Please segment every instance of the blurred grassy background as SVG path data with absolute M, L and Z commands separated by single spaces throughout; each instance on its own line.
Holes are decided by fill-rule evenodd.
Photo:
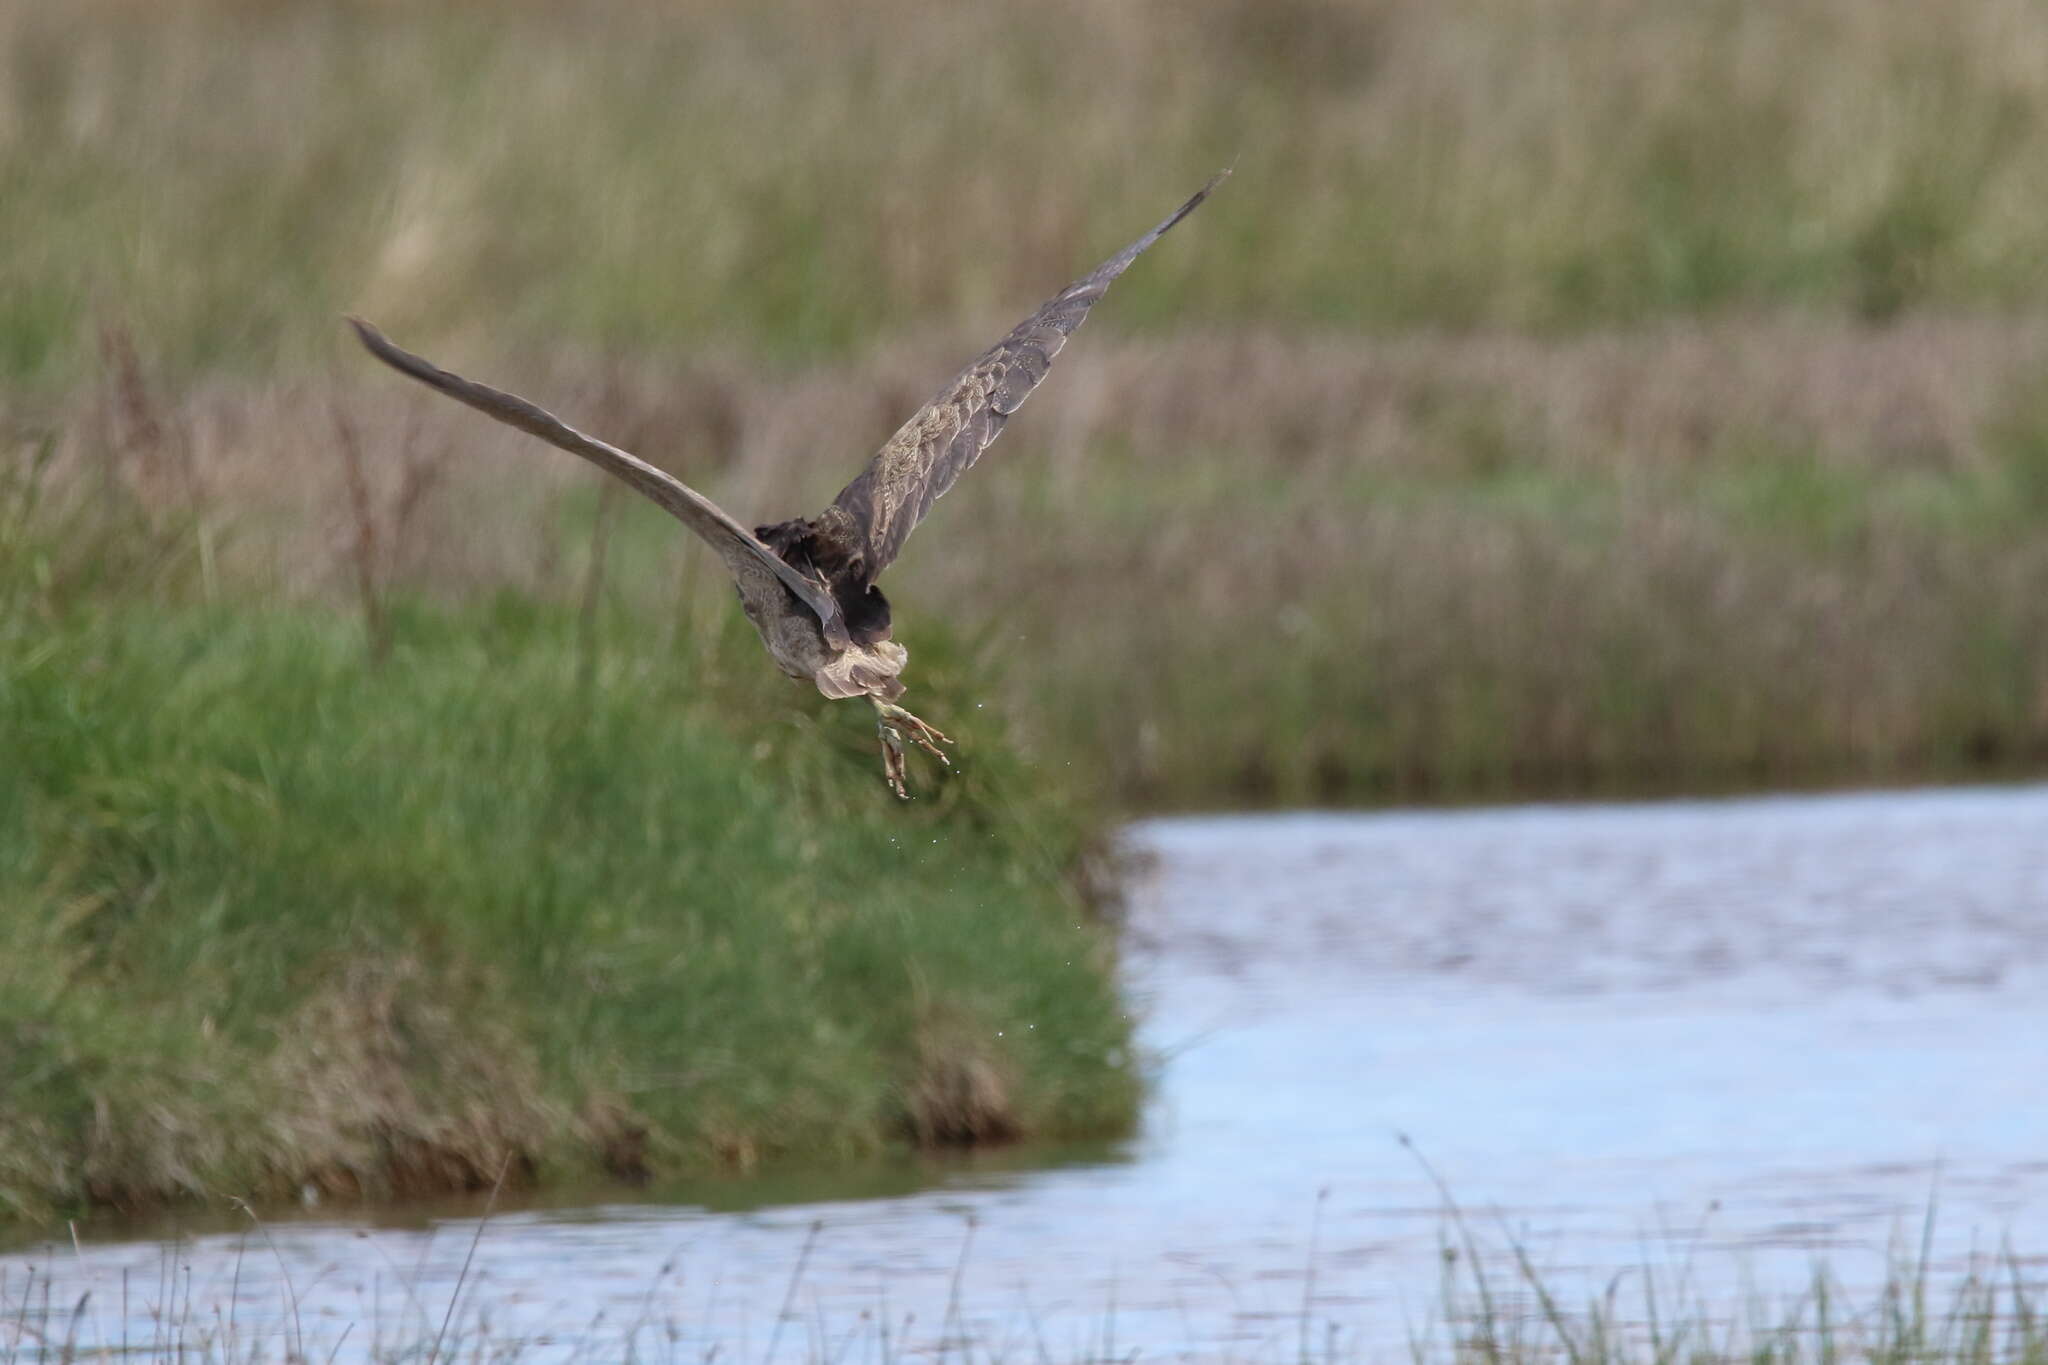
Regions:
M 68 1163 L 15 1181 L 41 1199 L 303 1179 L 403 1183 L 363 1131 L 208 1147 L 224 1114 L 303 1113 L 270 1038 L 305 981 L 429 979 L 447 1000 L 519 999 L 663 962 L 759 905 L 779 944 L 735 990 L 751 999 L 828 962 L 810 1014 L 738 1029 L 761 1046 L 727 1089 L 636 1092 L 629 1077 L 689 1028 L 754 1018 L 650 1005 L 658 973 L 575 1016 L 462 1007 L 525 1071 L 487 1123 L 410 1070 L 389 1147 L 463 1133 L 456 1173 L 646 1129 L 669 1170 L 771 1150 L 862 1151 L 893 1133 L 943 1139 L 914 1097 L 980 1104 L 971 1077 L 1002 1079 L 1005 1124 L 1041 1133 L 1111 1129 L 1135 1112 L 1124 1029 L 1074 875 L 1110 810 L 1648 791 L 2037 772 L 2048 766 L 2048 271 L 2048 11 L 2028 0 L 1548 0 L 1061 0 L 1025 7 L 779 3 L 89 3 L 0 8 L 0 743 L 0 919 L 47 952 L 15 961 L 0 1039 L 49 1101 L 15 1114 Z M 888 583 L 912 657 L 910 705 L 964 738 L 962 774 L 907 814 L 884 801 L 864 720 L 774 676 L 710 555 L 584 468 L 400 383 L 353 349 L 337 317 L 359 311 L 449 366 L 525 391 L 761 521 L 817 508 L 964 358 L 1231 162 L 1234 179 L 1120 283 L 1012 431 L 912 542 Z M 163 1028 L 219 1076 L 263 1076 L 228 1108 L 169 1109 L 150 1048 Z M 990 1020 L 1069 1001 L 1053 1041 L 986 1050 Z M 93 1167 L 105 1112 L 145 1116 L 163 1142 Z M 892 863 L 886 839 L 987 845 L 957 869 Z M 829 955 L 802 957 L 843 911 L 815 886 L 879 888 Z M 126 1016 L 80 1014 L 80 987 L 139 983 Z M 967 951 L 1022 918 L 1029 969 Z M 796 1076 L 785 1025 L 827 1040 Z M 546 920 L 508 943 L 501 915 Z
M 58 382 L 90 371 L 95 350 L 80 315 L 116 314 L 174 371 L 290 372 L 331 363 L 334 313 L 362 310 L 425 342 L 453 335 L 680 352 L 706 344 L 784 363 L 866 354 L 879 339 L 929 325 L 999 327 L 1233 160 L 1239 175 L 1195 230 L 1118 286 L 1115 330 L 1575 329 L 1787 305 L 1876 319 L 1920 308 L 2020 310 L 2045 297 L 2048 17 L 2026 0 L 1797 0 L 1767 7 L 1730 0 L 1162 0 L 961 7 L 889 0 L 852 15 L 821 0 L 743 4 L 131 4 L 91 3 L 12 7 L 0 21 L 0 163 L 6 178 L 0 374 Z
M 678 350 L 706 344 L 785 362 L 866 353 L 878 339 L 933 323 L 999 325 L 1125 239 L 1222 163 L 1239 163 L 1238 178 L 1183 241 L 1120 284 L 1112 326 L 1174 333 L 1248 325 L 1388 334 L 1411 326 L 1564 329 L 1797 304 L 1844 317 L 1887 317 L 1922 307 L 2016 311 L 2044 298 L 2048 17 L 2027 0 L 1799 0 L 1767 7 L 1730 0 L 1457 0 L 1220 0 L 960 6 L 891 0 L 849 14 L 820 0 L 730 4 L 121 4 L 11 7 L 0 23 L 4 68 L 4 373 L 21 380 L 79 377 L 95 359 L 81 315 L 118 314 L 171 366 L 273 372 L 328 363 L 337 311 L 366 311 L 422 341 L 453 335 Z

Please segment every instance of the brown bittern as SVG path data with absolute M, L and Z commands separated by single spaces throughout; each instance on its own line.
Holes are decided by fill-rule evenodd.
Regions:
M 811 680 L 827 698 L 867 697 L 876 709 L 886 778 L 898 797 L 905 797 L 904 745 L 915 744 L 946 763 L 947 736 L 898 705 L 908 653 L 891 635 L 890 608 L 875 582 L 933 504 L 999 435 L 1008 419 L 1041 381 L 1065 342 L 1109 286 L 1142 252 L 1203 201 L 1228 172 L 1223 172 L 1146 234 L 1050 299 L 950 382 L 887 441 L 855 479 L 820 514 L 747 529 L 707 498 L 636 456 L 574 429 L 527 400 L 454 375 L 397 346 L 364 320 L 350 320 L 366 348 L 393 368 L 475 409 L 581 457 L 636 488 L 712 545 L 733 575 L 741 604 L 779 669 L 793 678 Z

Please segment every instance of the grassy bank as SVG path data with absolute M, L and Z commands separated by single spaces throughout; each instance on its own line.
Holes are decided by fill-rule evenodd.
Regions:
M 867 724 L 776 689 L 769 704 L 654 644 L 581 653 L 572 619 L 509 595 L 468 614 L 394 608 L 388 658 L 370 667 L 357 621 L 328 612 L 120 604 L 0 617 L 0 1049 L 0 1218 L 173 1198 L 373 1196 L 488 1186 L 508 1161 L 514 1182 L 737 1169 L 780 1158 L 843 1159 L 899 1145 L 1116 1131 L 1134 1114 L 1134 1067 L 1102 937 L 1073 886 L 1088 823 L 1012 760 L 1000 728 L 963 705 L 954 720 L 971 756 L 937 798 L 900 810 L 878 783 Z M 966 675 L 934 662 L 933 698 L 971 695 Z

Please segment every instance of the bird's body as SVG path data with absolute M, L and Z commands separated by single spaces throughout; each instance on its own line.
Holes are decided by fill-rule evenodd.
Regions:
M 1164 232 L 1199 205 L 1224 175 L 1219 175 L 1153 230 L 1054 297 L 965 369 L 891 437 L 856 478 L 819 515 L 760 526 L 751 534 L 709 500 L 653 465 L 574 429 L 528 401 L 451 374 L 396 346 L 366 322 L 351 320 L 366 348 L 390 366 L 455 399 L 583 457 L 651 498 L 714 546 L 731 573 L 744 611 L 779 669 L 835 699 L 867 697 L 876 708 L 888 783 L 899 796 L 907 795 L 903 767 L 904 744 L 912 742 L 943 761 L 946 736 L 897 705 L 909 652 L 891 637 L 890 607 L 875 581 L 931 506 L 979 456 L 1045 374 L 1061 347 L 1114 279 Z
M 817 616 L 796 599 L 768 572 L 753 573 L 753 582 L 741 581 L 738 590 L 742 607 L 778 668 L 790 678 L 813 681 L 823 695 L 837 700 L 873 694 L 892 701 L 905 690 L 898 676 L 909 661 L 906 647 L 886 636 L 864 643 L 856 637 L 839 649 L 827 642 Z

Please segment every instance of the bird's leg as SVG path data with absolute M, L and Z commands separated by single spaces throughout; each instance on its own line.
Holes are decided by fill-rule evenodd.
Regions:
M 878 715 L 878 732 L 883 754 L 886 778 L 892 790 L 900 799 L 908 799 L 904 764 L 905 742 L 913 743 L 950 767 L 950 758 L 936 745 L 952 743 L 950 739 L 931 725 L 899 706 L 875 696 L 869 695 Z

